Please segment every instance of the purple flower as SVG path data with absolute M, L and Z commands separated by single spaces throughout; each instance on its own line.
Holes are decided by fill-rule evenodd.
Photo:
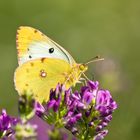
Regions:
M 35 112 L 37 116 L 41 117 L 45 111 L 45 107 L 44 109 L 43 105 L 39 104 L 41 103 L 35 102 Z
M 8 114 L 7 116 L 6 110 L 3 109 L 1 114 L 0 117 L 0 131 L 3 132 L 7 130 L 11 127 L 11 118 L 10 118 Z
M 96 110 L 97 110 L 104 116 L 106 116 L 112 113 L 117 107 L 117 105 L 115 101 L 113 100 L 111 95 L 109 91 L 107 90 L 100 90 L 97 92 L 96 101 L 96 108 L 95 106 Z
M 80 118 L 81 120 L 82 114 L 81 113 L 75 114 L 72 112 L 68 112 L 67 116 L 65 118 L 67 121 L 67 125 L 70 126 L 74 125 Z
M 0 116 L 0 138 L 6 139 L 6 138 L 10 136 L 12 140 L 12 135 L 14 135 L 15 131 L 13 127 L 17 125 L 18 122 L 19 124 L 20 120 L 20 119 L 12 117 L 7 114 L 5 109 L 3 109 Z
M 99 84 L 99 82 L 97 81 L 93 82 L 95 81 L 88 81 L 88 87 L 92 89 L 90 90 L 98 90 Z
M 71 101 L 69 97 L 70 97 L 72 91 L 70 90 L 72 89 L 69 89 L 65 91 L 64 100 L 65 104 L 68 105 L 72 102 Z
M 46 106 L 46 110 L 53 109 L 54 112 L 57 112 L 60 104 L 61 98 L 61 93 L 63 90 L 63 86 L 59 84 L 58 84 L 55 90 L 51 90 L 50 95 L 50 99 L 47 104 Z
M 47 108 L 48 110 L 52 108 L 54 111 L 55 112 L 57 112 L 60 104 L 60 98 L 56 99 L 54 99 L 50 100 L 47 104 Z
M 93 99 L 94 99 L 94 95 L 90 92 L 88 91 L 84 93 L 83 96 L 83 102 L 87 104 L 90 104 Z
M 94 139 L 95 140 L 100 140 L 104 139 L 105 135 L 106 136 L 108 132 L 108 130 L 104 130 L 102 131 L 95 136 Z

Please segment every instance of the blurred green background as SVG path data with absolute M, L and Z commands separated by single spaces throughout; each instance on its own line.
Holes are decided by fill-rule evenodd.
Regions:
M 102 87 L 110 90 L 119 107 L 117 111 L 113 115 L 113 119 L 109 126 L 109 133 L 105 139 L 108 140 L 140 140 L 140 113 L 139 109 L 140 103 L 140 85 L 139 87 L 140 79 L 139 73 L 140 69 L 139 61 L 140 51 L 140 1 L 136 0 L 58 0 L 0 0 L 0 108 L 6 108 L 8 112 L 13 115 L 17 114 L 17 104 L 18 96 L 14 88 L 13 77 L 15 68 L 17 67 L 17 61 L 16 46 L 15 42 L 16 38 L 16 31 L 19 26 L 26 25 L 39 29 L 61 45 L 70 52 L 75 59 L 79 62 L 84 62 L 93 57 L 99 54 L 106 59 L 105 61 L 92 64 L 89 67 L 88 75 L 92 79 L 94 73 L 94 79 L 100 81 Z

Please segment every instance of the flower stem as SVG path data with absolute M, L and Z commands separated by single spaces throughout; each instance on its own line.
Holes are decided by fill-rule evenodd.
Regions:
M 89 132 L 87 129 L 86 134 L 84 140 L 88 140 L 88 136 Z

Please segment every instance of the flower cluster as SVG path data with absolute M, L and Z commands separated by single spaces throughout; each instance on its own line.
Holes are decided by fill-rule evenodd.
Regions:
M 66 90 L 64 85 L 58 84 L 56 88 L 50 91 L 50 97 L 48 102 L 41 104 L 36 101 L 35 100 L 32 95 L 28 93 L 23 95 L 19 99 L 19 110 L 20 118 L 15 118 L 8 115 L 4 109 L 0 116 L 0 139 L 6 140 L 7 139 L 15 140 L 15 139 L 19 140 L 27 138 L 29 139 L 33 138 L 34 139 L 37 135 L 36 131 L 38 126 L 27 123 L 35 114 L 49 124 L 53 126 L 53 130 L 48 133 L 49 138 L 52 139 L 68 140 L 69 139 L 66 135 L 64 138 L 60 130 L 54 128 L 65 128 L 73 134 L 75 138 L 82 140 L 101 140 L 107 135 L 108 131 L 106 128 L 108 124 L 112 119 L 112 114 L 117 107 L 116 102 L 112 98 L 111 93 L 107 90 L 99 89 L 99 82 L 89 81 L 83 86 L 82 86 L 80 91 L 74 91 L 73 93 L 72 88 Z
M 20 116 L 18 117 L 11 117 L 11 116 L 7 114 L 5 109 L 2 110 L 0 117 L 0 139 L 5 140 L 9 139 L 12 140 L 22 140 L 20 139 L 35 137 L 36 135 L 36 130 L 37 126 L 31 124 L 27 121 L 30 119 L 34 116 L 35 112 L 35 110 L 34 106 L 35 100 L 31 97 L 33 96 L 29 95 L 28 96 L 25 94 L 19 98 L 19 110 Z
M 0 116 L 0 138 L 6 139 L 4 138 L 9 137 L 15 133 L 14 129 L 13 128 L 18 122 L 19 120 L 17 118 L 11 117 L 7 114 L 5 109 L 3 109 Z
M 65 89 L 63 85 L 58 84 L 55 90 L 51 90 L 50 95 L 50 99 L 44 106 L 38 105 L 37 108 L 36 114 L 47 122 L 47 123 L 52 124 L 56 127 L 64 127 L 70 131 L 76 137 L 82 140 L 90 140 L 94 138 L 94 140 L 99 140 L 103 139 L 106 135 L 108 131 L 104 129 L 112 119 L 112 115 L 113 111 L 117 108 L 117 104 L 116 103 L 112 98 L 111 93 L 107 90 L 100 90 L 99 88 L 99 84 L 98 82 L 88 81 L 86 85 L 87 86 L 82 86 L 80 92 L 76 91 L 74 92 L 73 93 L 71 89 L 65 90 Z

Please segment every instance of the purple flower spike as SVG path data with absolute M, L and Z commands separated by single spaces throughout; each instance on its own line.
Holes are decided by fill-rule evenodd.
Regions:
M 96 140 L 101 140 L 107 135 L 108 131 L 103 129 L 105 129 L 105 128 L 112 119 L 112 114 L 117 107 L 117 103 L 113 100 L 111 95 L 109 91 L 107 90 L 100 90 L 99 87 L 99 83 L 97 80 L 96 82 L 92 81 L 87 81 L 86 86 L 82 86 L 80 92 L 78 91 L 72 92 L 72 89 L 65 90 L 63 85 L 58 84 L 55 90 L 51 90 L 50 95 L 50 99 L 47 104 L 45 109 L 47 113 L 48 123 L 52 124 L 56 124 L 62 126 L 62 125 L 67 129 L 74 135 L 81 139 L 85 139 L 82 137 L 88 138 L 86 137 Z M 86 132 L 91 132 L 87 134 L 89 135 L 87 136 L 82 134 L 84 129 L 86 135 Z M 82 126 L 81 130 L 79 128 Z

